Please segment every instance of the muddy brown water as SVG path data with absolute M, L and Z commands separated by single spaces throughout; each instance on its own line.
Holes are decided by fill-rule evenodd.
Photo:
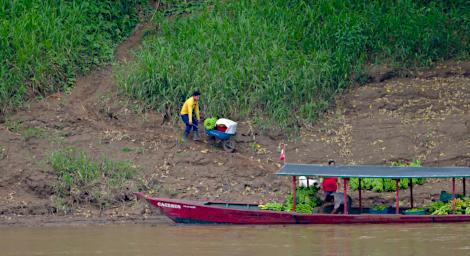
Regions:
M 158 224 L 160 225 L 119 225 L 42 227 L 30 228 L 9 227 L 0 229 L 0 255 L 6 256 L 13 255 L 135 255 L 268 255 L 425 255 L 470 255 L 470 224 L 384 225 L 321 225 L 297 226 L 193 226 Z

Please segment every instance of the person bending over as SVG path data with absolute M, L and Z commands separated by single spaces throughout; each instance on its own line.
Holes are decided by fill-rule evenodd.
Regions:
M 191 97 L 186 100 L 181 110 L 180 114 L 183 122 L 185 123 L 186 127 L 182 138 L 183 142 L 186 141 L 191 131 L 193 131 L 193 140 L 199 140 L 198 127 L 198 123 L 200 120 L 199 106 L 198 103 L 200 95 L 200 91 L 195 91 Z

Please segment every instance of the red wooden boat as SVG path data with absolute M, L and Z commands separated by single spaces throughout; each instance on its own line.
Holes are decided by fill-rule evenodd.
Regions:
M 295 212 L 295 200 L 293 206 L 293 212 L 272 211 L 259 209 L 257 204 L 214 202 L 197 202 L 149 197 L 141 193 L 135 193 L 137 197 L 145 200 L 164 214 L 177 223 L 222 224 L 338 224 L 379 223 L 421 223 L 444 222 L 461 222 L 470 221 L 470 215 L 458 215 L 454 214 L 437 216 L 433 215 L 406 215 L 400 214 L 404 209 L 398 208 L 398 182 L 400 178 L 452 178 L 452 197 L 455 205 L 455 178 L 463 178 L 463 192 L 465 196 L 465 178 L 470 176 L 470 167 L 441 167 L 437 168 L 427 167 L 396 167 L 374 166 L 331 166 L 311 165 L 287 164 L 276 174 L 283 176 L 292 176 L 292 185 L 295 198 L 296 176 L 343 177 L 344 185 L 344 193 L 347 197 L 347 184 L 348 178 L 390 178 L 396 180 L 396 199 L 395 214 L 365 214 L 366 210 L 362 208 L 361 190 L 359 187 L 359 208 L 353 208 L 349 210 L 345 207 L 342 214 L 305 214 Z M 413 198 L 411 185 L 410 190 L 410 197 Z M 413 208 L 413 200 L 411 200 L 411 208 Z

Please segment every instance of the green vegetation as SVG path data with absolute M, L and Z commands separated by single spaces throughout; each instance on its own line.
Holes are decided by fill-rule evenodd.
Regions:
M 390 179 L 376 178 L 362 178 L 361 181 L 361 189 L 370 190 L 377 192 L 391 192 L 396 190 L 396 185 L 395 180 Z M 392 162 L 391 166 L 400 166 L 417 167 L 421 167 L 422 165 L 421 161 L 415 160 L 409 163 L 399 162 Z M 354 190 L 358 190 L 359 186 L 359 182 L 358 178 L 351 178 L 349 184 L 350 188 Z M 399 189 L 408 189 L 410 180 L 407 178 L 403 178 L 405 179 L 400 179 L 399 184 Z M 412 180 L 413 184 L 421 185 L 425 183 L 425 179 L 421 178 L 413 178 Z
M 427 207 L 428 212 L 432 213 L 444 206 L 447 203 L 445 203 L 441 201 L 437 201 L 432 203 Z
M 122 152 L 124 152 L 128 153 L 133 151 L 134 150 L 128 147 L 124 147 L 120 150 L 122 150 Z
M 132 191 L 134 185 L 131 179 L 137 171 L 129 161 L 113 161 L 105 158 L 98 160 L 93 159 L 83 151 L 75 148 L 67 148 L 52 153 L 50 157 L 50 163 L 58 176 L 58 180 L 56 184 L 56 201 L 62 209 L 72 208 L 75 203 L 89 203 L 98 207 L 104 207 L 112 205 L 117 202 L 126 200 L 126 193 L 130 193 L 129 188 Z M 122 194 L 123 198 L 117 196 Z
M 19 132 L 22 126 L 20 121 L 13 120 L 7 119 L 5 122 L 5 126 L 10 132 L 17 133 Z
M 17 1 L 0 1 L 0 81 L 0 115 L 9 108 L 21 104 L 25 98 L 64 89 L 74 84 L 75 80 L 75 74 L 86 72 L 92 67 L 112 58 L 114 46 L 127 35 L 138 21 L 135 8 L 140 0 L 106 0 L 102 1 L 82 0 L 17 0 Z
M 134 63 L 125 64 L 116 70 L 120 88 L 158 110 L 177 112 L 184 99 L 197 87 L 202 93 L 202 105 L 207 116 L 218 114 L 235 119 L 252 118 L 256 121 L 264 121 L 263 125 L 274 124 L 278 127 L 292 127 L 315 121 L 339 92 L 356 82 L 364 82 L 368 79 L 365 69 L 368 64 L 384 64 L 396 67 L 428 65 L 437 60 L 451 58 L 468 58 L 470 53 L 469 35 L 470 29 L 470 7 L 467 1 L 366 1 L 329 1 L 242 0 L 218 2 L 189 15 L 181 15 L 170 19 L 156 18 L 160 29 L 157 34 L 146 37 Z
M 303 213 L 312 213 L 313 208 L 320 204 L 320 199 L 316 196 L 318 189 L 314 187 L 307 188 L 305 187 L 298 187 L 296 191 L 297 204 L 296 205 L 296 212 Z M 283 204 L 275 202 L 271 202 L 266 204 L 262 204 L 258 206 L 262 210 L 285 211 L 289 212 L 292 211 L 293 201 L 293 197 L 290 193 L 285 199 Z
M 204 128 L 208 130 L 213 130 L 215 128 L 217 120 L 217 118 L 213 117 L 209 118 L 208 118 L 204 120 Z
M 411 208 L 413 209 L 408 209 L 403 212 L 407 213 L 417 213 L 426 211 L 425 209 L 421 208 Z
M 177 15 L 187 14 L 203 9 L 206 5 L 211 3 L 215 1 L 212 0 L 164 0 L 159 2 L 163 5 L 163 12 L 164 16 Z
M 262 210 L 267 210 L 278 211 L 282 211 L 284 207 L 283 206 L 281 203 L 271 202 L 268 203 L 259 205 L 258 207 Z
M 25 141 L 26 141 L 33 138 L 41 138 L 44 134 L 45 130 L 41 128 L 33 127 L 25 128 L 22 123 L 21 121 L 7 119 L 5 122 L 5 126 L 9 131 L 13 133 L 17 133 L 21 135 Z
M 372 210 L 377 211 L 382 211 L 388 208 L 388 206 L 384 204 L 379 204 L 381 205 L 376 205 L 371 208 Z
M 452 203 L 452 199 L 451 201 L 445 203 L 438 201 L 440 202 L 435 202 L 429 206 L 428 211 L 433 215 L 444 215 L 453 214 Z M 466 198 L 462 199 L 456 199 L 455 202 L 455 214 L 470 214 L 470 198 Z
M 21 131 L 21 134 L 24 140 L 29 140 L 33 138 L 41 138 L 44 134 L 44 130 L 40 128 L 32 127 L 28 128 L 24 129 L 26 130 Z

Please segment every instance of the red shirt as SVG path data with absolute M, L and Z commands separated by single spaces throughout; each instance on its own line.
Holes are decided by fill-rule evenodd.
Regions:
M 335 192 L 337 189 L 337 178 L 324 178 L 322 184 L 322 189 L 325 191 L 331 192 Z

